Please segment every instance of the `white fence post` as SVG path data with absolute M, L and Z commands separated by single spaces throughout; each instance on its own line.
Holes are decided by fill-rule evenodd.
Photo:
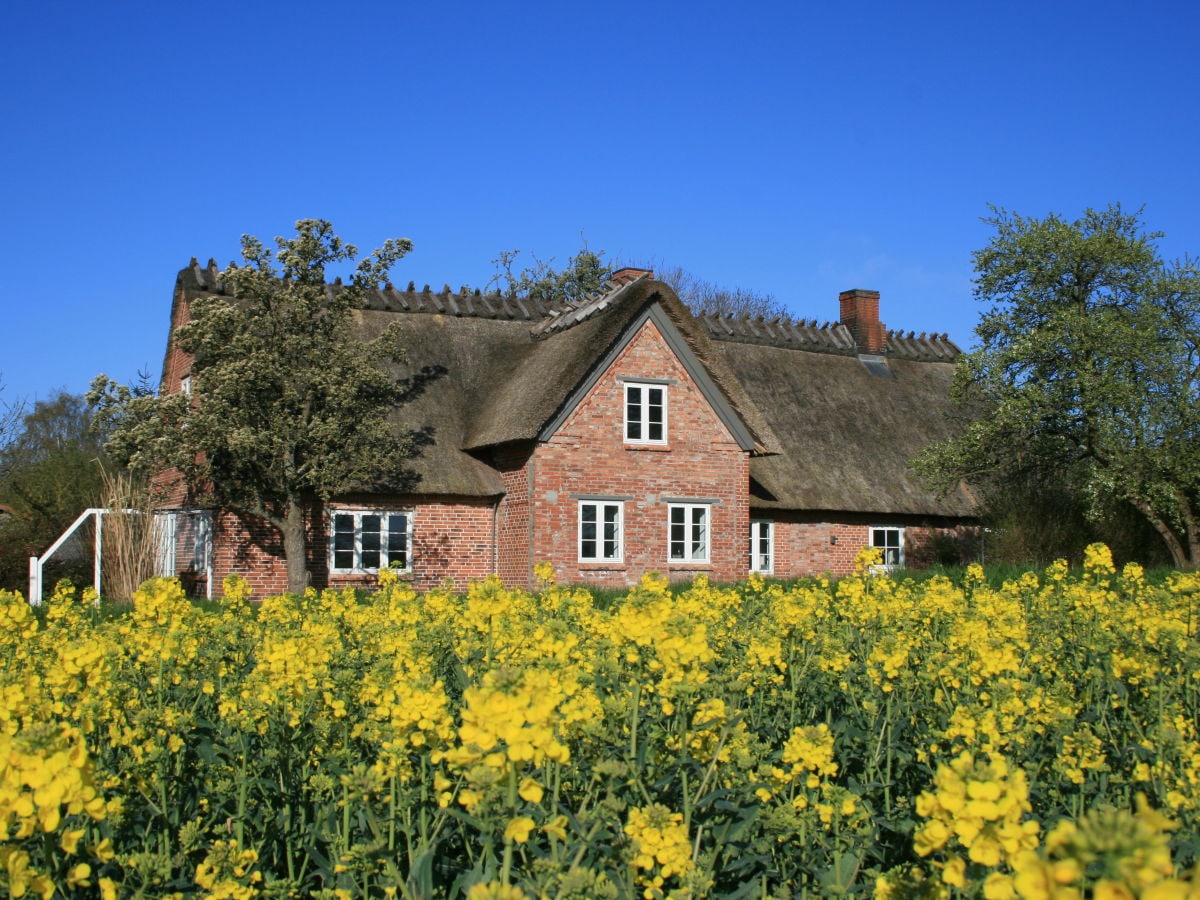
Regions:
M 28 599 L 31 605 L 40 605 L 42 596 L 41 591 L 41 567 L 39 558 L 35 556 L 29 558 L 29 592 Z
M 94 566 L 94 587 L 97 597 L 101 596 L 102 592 L 101 580 L 102 576 L 102 543 L 103 511 L 95 510 Z

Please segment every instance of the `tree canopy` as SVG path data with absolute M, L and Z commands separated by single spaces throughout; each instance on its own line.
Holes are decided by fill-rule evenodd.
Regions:
M 1156 246 L 1161 234 L 1146 231 L 1140 216 L 1113 207 L 1087 211 L 1073 223 L 1053 214 L 1038 220 L 997 208 L 986 221 L 996 230 L 990 242 L 974 254 L 976 299 L 988 305 L 976 329 L 980 347 L 960 358 L 954 391 L 980 414 L 959 437 L 930 449 L 916 464 L 935 484 L 948 485 L 964 478 L 996 493 L 1027 479 L 1053 477 L 1079 485 L 1093 517 L 1102 518 L 1118 504 L 1131 504 L 1157 532 L 1177 566 L 1196 567 L 1200 562 L 1200 272 L 1192 261 L 1163 262 Z
M 577 253 L 569 258 L 566 266 L 560 270 L 553 267 L 554 259 L 543 260 L 533 255 L 533 263 L 519 270 L 514 268 L 522 251 L 516 249 L 503 251 L 492 261 L 496 271 L 488 286 L 494 286 L 506 297 L 522 296 L 538 300 L 578 303 L 592 293 L 601 290 L 614 267 L 604 260 L 604 251 L 592 251 L 585 244 Z
M 389 375 L 384 365 L 404 358 L 397 330 L 389 329 L 369 343 L 354 335 L 355 311 L 363 307 L 367 291 L 384 283 L 391 267 L 412 249 L 408 239 L 391 239 L 358 263 L 348 284 L 326 287 L 326 267 L 356 260 L 359 250 L 336 235 L 327 220 L 298 220 L 294 238 L 276 237 L 274 253 L 255 237 L 242 236 L 243 265 L 232 265 L 220 275 L 228 296 L 199 297 L 191 304 L 190 321 L 173 336 L 179 348 L 193 357 L 190 394 L 158 396 L 97 377 L 89 396 L 110 436 L 107 446 L 120 463 L 148 470 L 177 469 L 193 491 L 205 494 L 217 505 L 263 519 L 279 530 L 287 563 L 289 590 L 302 591 L 310 581 L 305 546 L 305 508 L 312 496 L 327 500 L 340 493 L 377 489 L 401 491 L 412 481 L 406 463 L 415 452 L 411 433 L 401 433 L 389 421 L 389 413 L 406 399 L 414 385 Z
M 100 437 L 90 428 L 91 413 L 82 397 L 62 391 L 48 400 L 36 402 L 28 412 L 18 417 L 8 440 L 0 448 L 0 587 L 23 590 L 27 582 L 29 557 L 42 554 L 85 509 L 99 504 L 105 492 L 105 460 Z M 54 562 L 54 576 L 84 576 L 88 570 L 87 562 L 62 556 Z
M 593 251 L 585 243 L 561 270 L 554 267 L 554 259 L 544 260 L 532 255 L 533 263 L 518 270 L 516 266 L 521 250 L 504 250 L 493 262 L 495 273 L 489 283 L 506 296 L 522 296 L 540 300 L 578 303 L 592 293 L 602 290 L 608 278 L 619 265 L 606 260 L 604 251 Z M 657 263 L 644 263 L 636 266 L 653 271 L 656 279 L 672 288 L 684 303 L 697 315 L 751 316 L 769 319 L 789 316 L 786 306 L 772 296 L 739 287 L 727 288 L 701 278 L 680 267 Z
M 727 288 L 699 277 L 681 267 L 660 264 L 653 267 L 657 279 L 669 285 L 686 305 L 697 315 L 717 315 L 729 317 L 747 316 L 770 319 L 791 317 L 785 305 L 770 294 L 766 294 L 739 287 Z

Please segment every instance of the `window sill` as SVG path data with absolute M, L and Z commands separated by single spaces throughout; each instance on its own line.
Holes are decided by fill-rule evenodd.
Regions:
M 624 449 L 630 451 L 670 452 L 671 448 L 670 444 L 647 444 L 625 443 Z
M 712 571 L 716 567 L 710 562 L 696 562 L 692 563 L 680 561 L 668 562 L 668 569 L 677 570 L 706 571 Z
M 365 569 L 330 569 L 327 574 L 331 577 L 335 576 L 344 577 L 378 577 L 380 570 L 378 569 L 371 570 Z M 411 569 L 398 569 L 392 570 L 397 576 L 411 576 L 413 571 Z
M 593 571 L 600 570 L 623 571 L 627 569 L 626 563 L 622 561 L 599 562 L 591 561 L 581 561 L 577 563 L 579 571 Z

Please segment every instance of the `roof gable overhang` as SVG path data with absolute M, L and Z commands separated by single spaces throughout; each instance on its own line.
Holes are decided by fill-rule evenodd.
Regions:
M 652 301 L 638 314 L 569 394 L 551 419 L 543 425 L 537 437 L 537 441 L 547 441 L 554 435 L 647 323 L 653 324 L 682 365 L 718 418 L 727 429 L 742 450 L 753 453 L 757 447 L 752 432 L 718 387 L 705 366 L 691 348 L 660 302 Z

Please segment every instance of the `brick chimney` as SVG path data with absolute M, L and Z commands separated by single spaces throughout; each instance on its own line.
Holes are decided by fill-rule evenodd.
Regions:
M 840 320 L 850 331 L 853 336 L 860 354 L 885 355 L 887 348 L 886 326 L 879 320 L 879 291 L 856 289 L 841 292 L 839 296 L 840 306 Z
M 652 270 L 626 266 L 614 272 L 609 275 L 609 283 L 615 286 L 625 284 L 645 275 L 649 276 L 652 281 L 654 276 Z

